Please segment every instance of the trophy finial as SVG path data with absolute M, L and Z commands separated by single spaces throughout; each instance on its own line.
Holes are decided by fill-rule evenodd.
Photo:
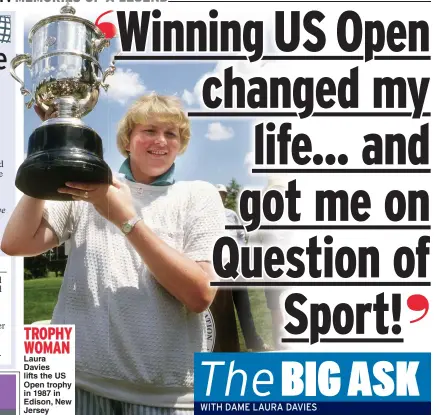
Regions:
M 69 4 L 69 0 L 67 0 L 66 3 L 66 5 L 61 8 L 61 14 L 72 14 L 72 15 L 76 13 L 76 11 L 74 7 L 73 7 Z

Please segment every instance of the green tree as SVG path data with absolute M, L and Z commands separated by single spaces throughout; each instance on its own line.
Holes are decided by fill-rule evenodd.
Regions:
M 39 255 L 32 257 L 24 257 L 24 275 L 25 279 L 34 279 L 47 277 L 49 272 L 55 272 L 56 277 L 60 274 L 63 275 L 67 261 L 67 257 L 65 254 L 65 247 L 63 243 L 61 246 L 49 250 Z
M 237 205 L 237 199 L 238 195 L 241 190 L 241 185 L 237 182 L 235 178 L 232 178 L 228 186 L 227 187 L 227 195 L 225 203 L 225 207 L 230 209 L 234 211 L 236 211 Z
M 40 255 L 32 257 L 24 257 L 24 269 L 25 279 L 29 279 L 42 278 L 47 276 L 49 258 L 47 254 L 45 253 Z

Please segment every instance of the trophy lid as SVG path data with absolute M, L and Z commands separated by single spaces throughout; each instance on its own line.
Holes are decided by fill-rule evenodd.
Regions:
M 46 25 L 54 22 L 61 21 L 71 21 L 81 23 L 90 28 L 95 33 L 98 38 L 103 38 L 106 36 L 104 34 L 95 24 L 88 20 L 75 15 L 76 11 L 73 6 L 69 5 L 69 0 L 67 0 L 66 4 L 62 7 L 60 11 L 61 15 L 56 15 L 50 16 L 41 20 L 34 25 L 29 32 L 28 40 L 31 45 L 34 34 L 37 30 Z
M 60 11 L 62 15 L 63 14 L 70 14 L 74 15 L 76 12 L 76 11 L 73 6 L 72 6 L 67 2 L 65 6 L 62 7 Z

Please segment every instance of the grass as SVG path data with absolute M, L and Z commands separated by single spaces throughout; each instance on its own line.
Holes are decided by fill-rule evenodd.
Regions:
M 48 277 L 50 278 L 44 278 L 24 281 L 24 323 L 29 324 L 35 321 L 44 320 L 50 320 L 52 315 L 53 310 L 56 304 L 60 287 L 62 282 L 62 278 Z
M 50 320 L 57 301 L 59 291 L 62 281 L 61 277 L 58 278 L 54 277 L 54 273 L 49 273 L 49 278 L 44 278 L 24 281 L 24 323 L 29 324 L 36 321 L 45 320 Z M 272 345 L 271 332 L 271 316 L 269 311 L 266 306 L 265 297 L 263 290 L 251 289 L 249 292 L 253 316 L 258 333 L 264 340 L 268 344 Z M 245 351 L 246 349 L 240 326 L 238 321 L 238 328 L 241 350 Z
M 267 308 L 265 295 L 263 290 L 256 289 L 252 288 L 254 289 L 249 289 L 249 294 L 251 305 L 251 309 L 257 332 L 267 344 L 273 346 L 271 324 L 272 326 L 271 314 L 268 308 Z M 237 321 L 239 338 L 241 351 L 245 351 L 246 349 L 240 325 L 238 319 Z M 235 319 L 236 317 L 236 313 L 235 311 Z

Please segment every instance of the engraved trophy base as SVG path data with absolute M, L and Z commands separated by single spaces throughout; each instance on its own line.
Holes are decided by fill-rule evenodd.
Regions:
M 112 171 L 103 158 L 102 141 L 98 134 L 92 129 L 83 124 L 81 120 L 70 118 L 54 118 L 45 122 L 33 132 L 29 139 L 28 156 L 18 170 L 15 183 L 16 187 L 26 195 L 43 200 L 72 200 L 71 195 L 62 194 L 57 191 L 60 187 L 65 187 L 65 182 L 102 183 L 112 183 Z

